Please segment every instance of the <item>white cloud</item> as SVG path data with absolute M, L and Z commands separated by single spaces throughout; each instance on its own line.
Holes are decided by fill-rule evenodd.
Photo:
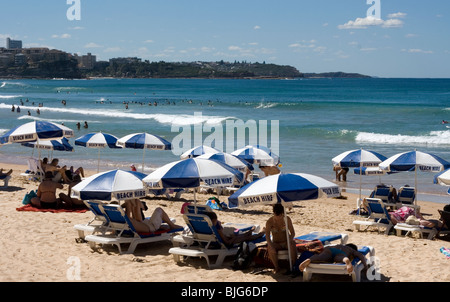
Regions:
M 404 36 L 407 38 L 413 38 L 418 36 L 415 34 L 408 34 Z
M 104 52 L 106 53 L 117 52 L 121 51 L 121 48 L 119 47 L 109 47 L 105 49 Z
M 358 18 L 354 21 L 351 20 L 344 24 L 337 27 L 340 29 L 365 29 L 369 27 L 370 26 L 380 26 L 386 28 L 402 27 L 404 22 L 398 19 L 392 19 L 384 20 L 376 18 L 372 16 L 368 16 L 364 18 Z
M 258 30 L 262 28 L 261 27 L 257 25 L 253 27 L 254 30 Z
M 416 53 L 429 54 L 433 54 L 434 52 L 430 50 L 416 49 L 407 49 L 409 50 L 403 49 L 402 51 L 410 53 Z
M 399 12 L 397 13 L 393 13 L 388 15 L 388 18 L 392 19 L 399 18 L 405 18 L 407 14 L 405 13 Z
M 102 46 L 92 42 L 91 42 L 87 44 L 83 47 L 88 48 L 101 48 Z
M 235 51 L 240 51 L 243 49 L 237 46 L 230 46 L 229 45 L 228 50 Z
M 62 39 L 66 39 L 71 38 L 71 35 L 66 33 L 64 34 L 58 35 L 56 34 L 52 35 L 52 38 L 59 39 L 57 38 Z
M 152 40 L 148 40 L 144 41 L 144 43 L 154 43 L 154 41 Z

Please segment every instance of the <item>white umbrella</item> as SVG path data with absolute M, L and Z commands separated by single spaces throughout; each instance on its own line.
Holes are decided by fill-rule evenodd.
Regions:
M 69 138 L 74 136 L 73 130 L 65 126 L 50 122 L 44 121 L 34 121 L 22 125 L 15 128 L 9 131 L 0 137 L 0 144 L 23 143 L 35 141 L 39 139 L 40 141 L 47 140 L 60 139 L 64 137 Z
M 203 145 L 199 146 L 197 146 L 186 151 L 180 156 L 180 159 L 194 158 L 205 154 L 213 154 L 220 153 L 221 151 L 215 148 L 209 146 Z
M 224 153 L 220 152 L 218 153 L 209 153 L 198 156 L 197 158 L 202 159 L 200 158 L 206 159 L 217 160 L 222 162 L 242 172 L 246 172 L 246 169 L 253 170 L 253 166 L 246 161 L 241 159 L 234 155 L 228 153 Z
M 270 149 L 264 146 L 257 145 L 253 146 L 254 145 L 249 145 L 245 147 L 237 150 L 231 153 L 231 154 L 236 156 L 247 161 L 252 164 L 259 164 L 267 166 L 276 166 L 279 162 L 279 156 L 271 151 Z

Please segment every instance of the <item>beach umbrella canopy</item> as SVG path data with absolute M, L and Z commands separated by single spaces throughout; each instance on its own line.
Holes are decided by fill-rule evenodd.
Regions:
M 383 170 L 391 172 L 412 171 L 416 171 L 418 170 L 426 172 L 440 172 L 450 167 L 450 163 L 443 159 L 437 156 L 432 154 L 419 151 L 411 151 L 409 152 L 400 153 L 390 157 L 381 163 L 380 163 L 379 167 Z
M 238 170 L 243 172 L 247 169 L 252 170 L 254 170 L 253 166 L 246 161 L 241 159 L 234 155 L 227 153 L 220 152 L 218 153 L 209 153 L 198 156 L 197 158 L 202 158 L 206 159 L 217 160 L 222 162 Z
M 84 200 L 119 201 L 144 197 L 146 196 L 146 192 L 144 188 L 142 179 L 147 175 L 139 172 L 119 170 L 113 170 L 104 172 L 93 175 L 83 180 L 78 184 L 72 188 L 72 196 L 79 199 Z
M 249 145 L 245 147 L 237 150 L 231 153 L 233 155 L 245 160 L 251 164 L 260 164 L 268 166 L 276 166 L 279 162 L 279 156 L 274 153 L 268 148 L 264 146 L 258 145 Z
M 342 168 L 350 168 L 371 167 L 377 167 L 382 162 L 388 158 L 374 151 L 363 150 L 362 148 L 357 150 L 352 150 L 344 152 L 333 158 L 332 162 L 334 166 L 338 166 Z
M 75 140 L 75 145 L 81 146 L 89 148 L 98 148 L 98 165 L 97 172 L 99 172 L 100 154 L 100 149 L 108 147 L 109 148 L 115 148 L 119 149 L 123 147 L 116 145 L 118 138 L 113 135 L 105 133 L 100 132 L 98 133 L 90 133 L 83 136 Z
M 139 149 L 143 149 L 143 156 L 142 171 L 144 170 L 145 154 L 145 149 L 156 150 L 172 150 L 172 144 L 168 141 L 161 137 L 160 136 L 147 133 L 134 133 L 125 136 L 117 140 L 117 145 L 126 148 Z
M 298 201 L 317 199 L 325 196 L 332 197 L 336 197 L 340 196 L 340 190 L 339 186 L 323 178 L 314 175 L 302 173 L 282 173 L 275 175 L 271 175 L 260 179 L 246 185 L 237 191 L 228 198 L 230 208 L 241 207 L 248 207 L 256 205 L 282 203 L 286 206 L 290 206 L 290 203 Z
M 243 173 L 221 162 L 207 159 L 190 158 L 167 164 L 157 169 L 143 179 L 144 184 L 150 189 L 177 188 L 198 188 L 202 184 L 213 187 L 224 187 L 231 186 L 237 182 L 242 184 L 244 176 Z
M 45 140 L 43 141 L 38 139 L 37 141 L 32 142 L 22 143 L 22 146 L 39 149 L 42 150 L 49 150 L 64 151 L 73 152 L 74 150 L 73 146 L 70 144 L 67 138 L 61 138 L 63 139 L 51 140 Z
M 379 164 L 380 169 L 390 172 L 415 171 L 415 187 L 417 192 L 417 172 L 418 170 L 426 172 L 433 172 L 437 173 L 443 171 L 448 168 L 450 168 L 450 163 L 443 159 L 435 155 L 415 150 L 415 151 L 406 152 L 397 154 L 391 157 Z
M 434 182 L 435 184 L 439 184 L 445 186 L 450 186 L 450 169 L 447 169 L 443 171 L 434 176 Z
M 0 137 L 0 144 L 21 143 L 36 141 L 39 139 L 44 140 L 60 139 L 64 137 L 69 138 L 74 136 L 73 130 L 65 126 L 57 124 L 52 122 L 42 121 L 34 121 L 22 125 L 15 128 L 9 131 Z
M 332 197 L 337 197 L 341 195 L 339 186 L 318 176 L 302 173 L 292 173 L 284 174 L 271 175 L 248 184 L 237 191 L 228 198 L 229 203 L 228 207 L 233 208 L 240 207 L 244 208 L 256 205 L 281 203 L 285 206 L 290 206 L 293 202 L 305 200 L 312 200 L 317 199 L 323 196 Z M 287 227 L 287 216 L 284 212 L 285 223 Z M 290 249 L 290 244 L 288 244 L 289 253 L 289 258 L 291 254 Z M 288 231 L 286 227 L 286 237 L 289 238 Z M 294 259 L 290 259 L 291 268 Z
M 105 133 L 100 132 L 98 133 L 90 133 L 76 139 L 75 141 L 75 145 L 81 146 L 89 148 L 120 148 L 122 147 L 116 145 L 118 138 L 113 135 Z
M 212 154 L 221 153 L 221 151 L 215 148 L 209 146 L 203 145 L 199 146 L 197 146 L 186 151 L 179 157 L 182 159 L 193 158 L 206 154 Z

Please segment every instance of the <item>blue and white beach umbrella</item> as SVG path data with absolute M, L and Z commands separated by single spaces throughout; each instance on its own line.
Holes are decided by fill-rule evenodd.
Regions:
M 116 145 L 118 138 L 113 135 L 105 133 L 100 132 L 98 133 L 90 133 L 83 136 L 75 140 L 75 145 L 81 146 L 89 148 L 98 148 L 98 163 L 97 172 L 99 172 L 100 154 L 100 149 L 108 147 L 109 148 L 115 148 L 119 149 L 123 147 Z
M 60 139 L 64 137 L 69 138 L 74 136 L 73 130 L 65 126 L 50 122 L 44 121 L 34 121 L 22 125 L 15 128 L 9 131 L 0 137 L 0 144 L 22 143 L 35 141 L 39 139 L 44 140 Z
M 337 156 L 332 159 L 333 166 L 338 166 L 342 168 L 349 168 L 372 167 L 377 167 L 382 162 L 388 158 L 374 151 L 363 150 L 362 148 L 357 150 L 352 150 L 344 152 Z
M 233 155 L 245 160 L 251 164 L 259 164 L 265 166 L 276 166 L 279 162 L 279 156 L 271 151 L 270 149 L 264 146 L 258 145 L 249 145 L 245 147 L 237 150 L 231 153 Z
M 78 184 L 72 188 L 72 197 L 78 198 L 82 200 L 120 201 L 125 200 L 146 197 L 146 192 L 142 180 L 146 175 L 139 172 L 119 170 L 113 170 L 105 172 L 98 173 L 83 180 Z
M 433 172 L 437 173 L 445 170 L 446 169 L 450 168 L 450 163 L 443 159 L 435 155 L 415 150 L 415 151 L 406 152 L 397 154 L 380 163 L 379 168 L 385 171 L 391 172 L 414 171 L 415 173 L 415 186 L 417 192 L 417 171 L 429 172 Z
M 212 187 L 225 187 L 232 186 L 236 183 L 242 183 L 244 177 L 243 173 L 221 162 L 213 160 L 205 159 L 192 158 L 178 161 L 167 164 L 157 169 L 143 179 L 144 184 L 151 190 L 155 189 L 172 188 L 198 188 L 203 184 Z
M 73 152 L 74 150 L 73 146 L 70 144 L 67 138 L 61 138 L 63 139 L 51 140 L 44 140 L 46 141 L 39 140 L 32 142 L 22 143 L 22 145 L 27 147 L 34 148 L 42 150 L 49 150 L 64 151 Z
M 117 145 L 126 148 L 139 149 L 143 149 L 143 156 L 142 171 L 144 171 L 145 153 L 145 149 L 156 150 L 172 150 L 172 144 L 168 141 L 161 137 L 160 136 L 147 133 L 134 133 L 125 136 L 117 140 Z
M 434 184 L 439 184 L 445 186 L 450 186 L 450 169 L 447 169 L 443 171 L 434 176 Z
M 249 163 L 248 162 L 228 153 L 218 152 L 220 153 L 209 153 L 198 156 L 197 158 L 201 159 L 202 158 L 204 159 L 217 160 L 226 164 L 242 172 L 246 172 L 246 169 L 253 170 L 254 170 L 253 166 Z
M 341 195 L 339 186 L 320 177 L 308 174 L 300 173 L 294 173 L 284 174 L 271 175 L 248 184 L 233 194 L 228 198 L 229 202 L 228 208 L 233 208 L 240 207 L 244 208 L 259 205 L 281 203 L 285 206 L 289 206 L 293 202 L 305 200 L 311 200 L 320 198 L 324 196 L 331 197 L 337 197 Z M 287 226 L 287 216 L 284 212 L 285 224 Z M 288 228 L 286 228 L 286 236 L 289 240 Z M 294 259 L 290 259 L 290 268 L 292 266 Z M 289 255 L 290 258 L 290 245 L 288 245 Z
M 221 153 L 221 151 L 215 148 L 209 146 L 203 145 L 199 146 L 197 146 L 186 151 L 180 156 L 180 159 L 194 158 L 205 154 L 212 154 Z
M 228 198 L 230 208 L 241 207 L 248 207 L 258 205 L 281 203 L 286 206 L 290 206 L 290 203 L 298 201 L 317 199 L 324 196 L 331 197 L 337 197 L 341 195 L 339 186 L 323 178 L 314 175 L 302 173 L 290 173 L 286 174 L 283 173 L 275 175 L 271 175 L 252 182 L 246 185 L 237 191 Z

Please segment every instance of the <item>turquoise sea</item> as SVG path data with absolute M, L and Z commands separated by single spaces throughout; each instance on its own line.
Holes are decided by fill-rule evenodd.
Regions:
M 74 145 L 75 139 L 87 133 L 102 131 L 119 137 L 138 132 L 146 132 L 162 136 L 170 141 L 178 141 L 192 130 L 192 141 L 185 140 L 185 145 L 179 145 L 176 149 L 192 147 L 200 142 L 210 143 L 215 137 L 216 148 L 226 151 L 257 139 L 276 150 L 281 158 L 282 172 L 301 172 L 315 174 L 330 180 L 335 180 L 330 159 L 344 151 L 361 148 L 376 151 L 388 157 L 400 152 L 418 150 L 435 154 L 450 161 L 450 124 L 443 124 L 442 120 L 450 120 L 450 79 L 375 79 L 306 79 L 284 80 L 132 79 L 57 80 L 0 80 L 0 134 L 12 128 L 33 120 L 46 120 L 64 124 L 75 130 L 75 137 L 69 140 Z M 129 169 L 130 163 L 140 166 L 143 160 L 143 150 L 125 149 L 121 150 L 103 149 L 101 153 L 101 171 L 116 168 Z M 58 157 L 63 164 L 96 169 L 99 150 L 75 146 L 75 152 L 54 152 L 52 157 Z M 429 193 L 424 199 L 441 202 L 448 202 L 447 188 L 433 184 L 434 174 L 419 172 L 418 193 Z M 405 172 L 384 176 L 363 176 L 363 188 L 367 190 L 381 182 L 399 187 L 406 184 L 414 185 L 414 173 Z M 0 162 L 26 163 L 26 159 L 32 155 L 37 156 L 37 152 L 20 145 L 7 145 L 0 148 Z M 150 173 L 154 168 L 178 159 L 179 155 L 169 151 L 145 151 L 145 172 Z M 243 138 L 226 132 L 226 125 L 236 125 L 240 122 L 249 127 Z M 348 181 L 344 186 L 351 190 L 359 187 L 359 175 L 349 174 Z M 89 128 L 77 130 L 76 123 L 88 122 Z M 20 113 L 10 111 L 13 105 L 20 106 Z M 257 125 L 258 135 L 248 129 Z M 36 112 L 40 102 L 43 106 L 39 116 Z M 224 135 L 222 144 L 219 133 Z M 43 157 L 53 154 L 43 153 Z

